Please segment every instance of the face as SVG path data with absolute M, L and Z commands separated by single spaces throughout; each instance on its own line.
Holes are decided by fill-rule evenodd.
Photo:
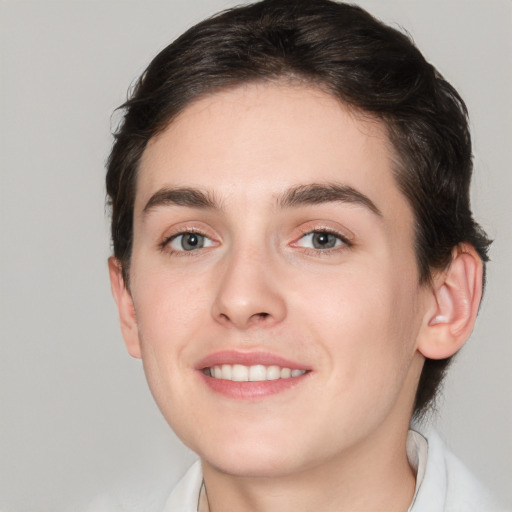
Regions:
M 273 476 L 288 474 L 390 443 L 389 438 L 407 430 L 422 362 L 416 348 L 425 318 L 428 291 L 420 284 L 413 243 L 413 214 L 392 175 L 392 157 L 384 127 L 378 122 L 359 117 L 326 93 L 306 86 L 253 84 L 206 96 L 189 106 L 167 129 L 150 141 L 141 160 L 135 204 L 133 251 L 130 272 L 130 291 L 122 290 L 119 299 L 125 340 L 132 355 L 141 356 L 152 394 L 173 430 L 208 464 L 232 474 Z

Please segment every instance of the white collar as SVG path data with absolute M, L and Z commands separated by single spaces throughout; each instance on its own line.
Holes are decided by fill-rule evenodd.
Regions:
M 200 461 L 197 461 L 188 471 L 172 492 L 164 508 L 163 512 L 208 512 L 207 503 L 205 499 L 206 495 L 204 489 Z M 424 477 L 426 467 L 428 447 L 427 440 L 420 434 L 413 430 L 409 430 L 406 445 L 408 461 L 416 473 L 416 485 L 414 497 L 408 512 L 411 512 L 422 481 Z
M 427 465 L 428 445 L 426 438 L 418 432 L 413 430 L 409 430 L 406 443 L 407 458 L 411 467 L 415 472 L 416 479 L 415 492 L 410 507 L 408 508 L 408 512 L 412 512 L 419 490 L 424 478 Z
M 413 430 L 409 430 L 406 446 L 409 463 L 416 473 L 416 483 L 414 496 L 408 512 L 440 512 L 448 510 L 470 512 L 507 510 L 498 506 L 492 497 L 470 473 L 456 457 L 447 449 L 443 441 L 435 431 L 431 431 L 425 436 Z M 201 492 L 203 479 L 200 461 L 197 461 L 188 471 L 172 492 L 162 512 L 198 512 L 199 499 Z

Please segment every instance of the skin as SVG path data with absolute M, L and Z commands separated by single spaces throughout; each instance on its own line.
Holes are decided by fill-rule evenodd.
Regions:
M 124 285 L 117 261 L 110 262 L 113 291 L 118 305 L 124 338 L 131 355 L 142 358 L 150 389 L 165 418 L 181 439 L 201 457 L 210 512 L 225 510 L 324 510 L 407 510 L 414 492 L 415 478 L 406 458 L 405 441 L 424 356 L 441 358 L 456 351 L 470 332 L 480 287 L 478 259 L 470 249 L 454 251 L 454 266 L 435 277 L 434 287 L 420 285 L 415 253 L 413 212 L 397 186 L 392 171 L 393 155 L 383 124 L 352 113 L 343 104 L 316 88 L 288 84 L 251 84 L 206 96 L 191 104 L 161 133 L 150 141 L 141 160 L 134 214 L 134 236 L 129 289 Z M 221 395 L 210 388 L 198 366 L 204 358 L 223 349 L 244 354 L 264 352 L 288 359 L 309 370 L 297 385 L 279 392 L 243 398 Z M 358 192 L 372 203 L 352 199 L 283 206 L 283 199 L 292 188 L 313 184 L 335 184 Z M 198 189 L 217 205 L 180 204 L 152 200 L 160 190 Z M 180 234 L 194 232 L 205 237 L 203 247 L 185 252 Z M 333 248 L 314 247 L 310 233 L 330 231 Z M 470 304 L 469 313 L 460 303 Z

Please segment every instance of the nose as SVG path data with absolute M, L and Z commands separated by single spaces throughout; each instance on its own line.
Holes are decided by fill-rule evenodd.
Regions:
M 269 259 L 262 254 L 248 254 L 244 251 L 227 258 L 218 276 L 218 287 L 212 310 L 212 315 L 216 321 L 226 326 L 230 326 L 245 330 L 256 326 L 263 327 L 270 327 L 282 322 L 286 315 L 286 305 L 282 288 L 278 284 L 277 273 Z

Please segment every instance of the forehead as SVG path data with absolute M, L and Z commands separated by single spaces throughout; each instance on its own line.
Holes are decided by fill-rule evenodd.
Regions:
M 240 198 L 249 202 L 269 200 L 288 188 L 302 184 L 319 183 L 341 183 L 359 190 L 385 209 L 393 204 L 394 209 L 409 210 L 406 201 L 398 189 L 392 170 L 392 152 L 386 128 L 383 123 L 353 111 L 334 97 L 317 88 L 300 85 L 259 83 L 246 85 L 204 96 L 190 105 L 162 132 L 149 141 L 141 161 L 136 198 L 136 211 L 141 211 L 151 195 L 161 187 L 190 186 L 216 191 L 226 200 Z

